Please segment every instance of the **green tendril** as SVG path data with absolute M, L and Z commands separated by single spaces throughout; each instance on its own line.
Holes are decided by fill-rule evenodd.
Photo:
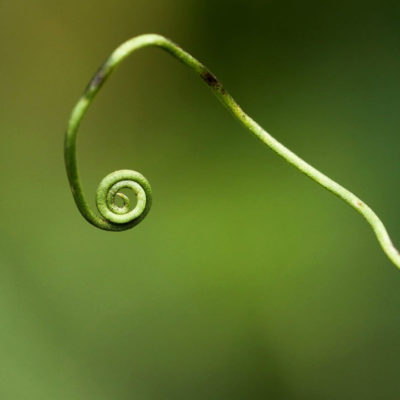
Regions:
M 120 45 L 100 68 L 92 79 L 73 110 L 69 122 L 65 140 L 65 161 L 68 178 L 75 201 L 79 210 L 86 220 L 101 229 L 113 231 L 120 231 L 128 229 L 136 225 L 146 216 L 150 209 L 152 197 L 150 184 L 140 173 L 129 170 L 114 171 L 102 180 L 97 190 L 97 206 L 100 216 L 91 210 L 83 194 L 82 188 L 79 177 L 76 156 L 76 139 L 79 126 L 87 110 L 95 96 L 114 69 L 118 65 L 133 52 L 141 48 L 153 46 L 159 47 L 166 51 L 191 69 L 202 78 L 221 102 L 235 117 L 259 139 L 287 161 L 316 182 L 342 199 L 362 215 L 371 226 L 383 250 L 391 261 L 400 269 L 400 253 L 393 245 L 383 224 L 373 210 L 352 193 L 307 163 L 275 139 L 258 124 L 247 115 L 224 88 L 219 80 L 201 63 L 177 45 L 164 37 L 156 34 L 145 34 L 134 38 Z M 129 198 L 119 190 L 126 188 L 131 189 L 136 194 L 137 200 L 135 207 L 132 207 Z M 117 205 L 118 198 L 122 205 Z

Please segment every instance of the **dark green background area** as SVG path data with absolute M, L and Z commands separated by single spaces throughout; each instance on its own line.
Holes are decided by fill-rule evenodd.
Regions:
M 75 208 L 66 178 L 63 162 L 63 137 L 70 111 L 95 70 L 118 44 L 140 33 L 155 32 L 171 38 L 207 65 L 251 116 L 288 147 L 360 196 L 384 221 L 395 243 L 400 244 L 400 74 L 400 5 L 391 1 L 313 1 L 119 0 L 109 1 L 0 0 L 0 184 L 0 400 L 223 400 L 267 399 L 282 400 L 394 400 L 400 398 L 400 273 L 383 254 L 369 226 L 356 212 L 285 163 L 235 122 L 198 77 L 158 49 L 144 49 L 127 60 L 103 88 L 81 127 L 77 153 L 86 196 L 93 202 L 98 182 L 112 170 L 127 168 L 138 170 L 150 180 L 154 194 L 153 208 L 144 222 L 126 233 L 102 232 L 86 223 Z

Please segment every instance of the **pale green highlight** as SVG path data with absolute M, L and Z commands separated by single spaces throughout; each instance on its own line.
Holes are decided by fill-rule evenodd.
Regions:
M 141 48 L 153 46 L 160 47 L 172 55 L 199 75 L 209 86 L 218 98 L 239 121 L 264 143 L 287 161 L 316 182 L 342 199 L 361 214 L 371 226 L 383 250 L 391 261 L 400 269 L 400 253 L 393 245 L 385 227 L 373 210 L 351 192 L 316 169 L 280 143 L 244 112 L 216 78 L 204 65 L 167 38 L 156 34 L 145 34 L 134 38 L 124 43 L 117 48 L 94 76 L 84 93 L 74 108 L 68 124 L 68 128 L 65 138 L 65 160 L 68 177 L 73 195 L 78 208 L 81 213 L 87 221 L 101 229 L 113 231 L 120 231 L 128 229 L 138 224 L 147 214 L 150 208 L 152 197 L 150 185 L 146 178 L 137 172 L 128 170 L 115 171 L 102 180 L 97 190 L 97 206 L 100 216 L 91 210 L 83 194 L 78 172 L 76 153 L 76 137 L 81 122 L 87 110 L 98 91 L 117 65 L 133 52 Z M 132 209 L 128 197 L 118 191 L 124 188 L 131 188 L 137 196 L 136 206 Z M 116 196 L 123 200 L 123 206 L 116 205 Z

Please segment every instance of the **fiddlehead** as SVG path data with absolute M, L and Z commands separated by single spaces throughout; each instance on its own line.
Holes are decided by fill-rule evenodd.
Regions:
M 124 43 L 116 49 L 93 77 L 74 109 L 70 118 L 65 139 L 65 160 L 68 178 L 75 201 L 82 215 L 92 224 L 102 229 L 114 231 L 119 231 L 129 229 L 141 221 L 149 211 L 151 203 L 151 189 L 147 179 L 137 172 L 128 170 L 116 171 L 104 178 L 100 184 L 97 193 L 97 207 L 101 216 L 96 215 L 90 208 L 85 200 L 79 178 L 76 156 L 76 136 L 81 121 L 96 94 L 117 65 L 133 52 L 144 47 L 154 46 L 162 48 L 198 74 L 207 84 L 218 98 L 236 118 L 258 138 L 284 159 L 316 182 L 342 199 L 362 215 L 372 227 L 383 250 L 393 263 L 400 269 L 400 253 L 393 245 L 383 224 L 373 210 L 351 192 L 319 171 L 299 157 L 274 138 L 245 113 L 225 89 L 217 78 L 201 63 L 174 43 L 162 36 L 154 34 L 146 34 L 134 38 Z M 128 197 L 119 191 L 124 188 L 130 188 L 137 194 L 137 205 L 132 209 Z M 119 207 L 116 202 L 117 197 L 124 203 Z

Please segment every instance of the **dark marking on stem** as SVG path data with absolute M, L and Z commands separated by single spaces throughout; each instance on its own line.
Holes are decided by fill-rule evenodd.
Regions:
M 217 79 L 213 74 L 208 71 L 205 71 L 205 72 L 201 74 L 202 79 L 206 82 L 209 86 L 214 87 L 218 86 L 219 83 Z
M 95 91 L 99 89 L 105 81 L 107 69 L 107 65 L 105 62 L 98 70 L 92 79 L 89 83 L 85 91 L 85 93 L 89 92 L 90 91 Z
M 104 78 L 103 72 L 101 69 L 94 77 L 92 81 L 91 86 L 95 87 L 99 86 Z
M 201 74 L 201 78 L 212 88 L 218 91 L 222 94 L 224 95 L 226 94 L 226 90 L 223 87 L 219 80 L 210 72 L 206 70 L 202 73 Z
M 356 201 L 356 203 L 359 207 L 363 207 L 364 205 L 361 201 L 357 200 L 359 201 Z

